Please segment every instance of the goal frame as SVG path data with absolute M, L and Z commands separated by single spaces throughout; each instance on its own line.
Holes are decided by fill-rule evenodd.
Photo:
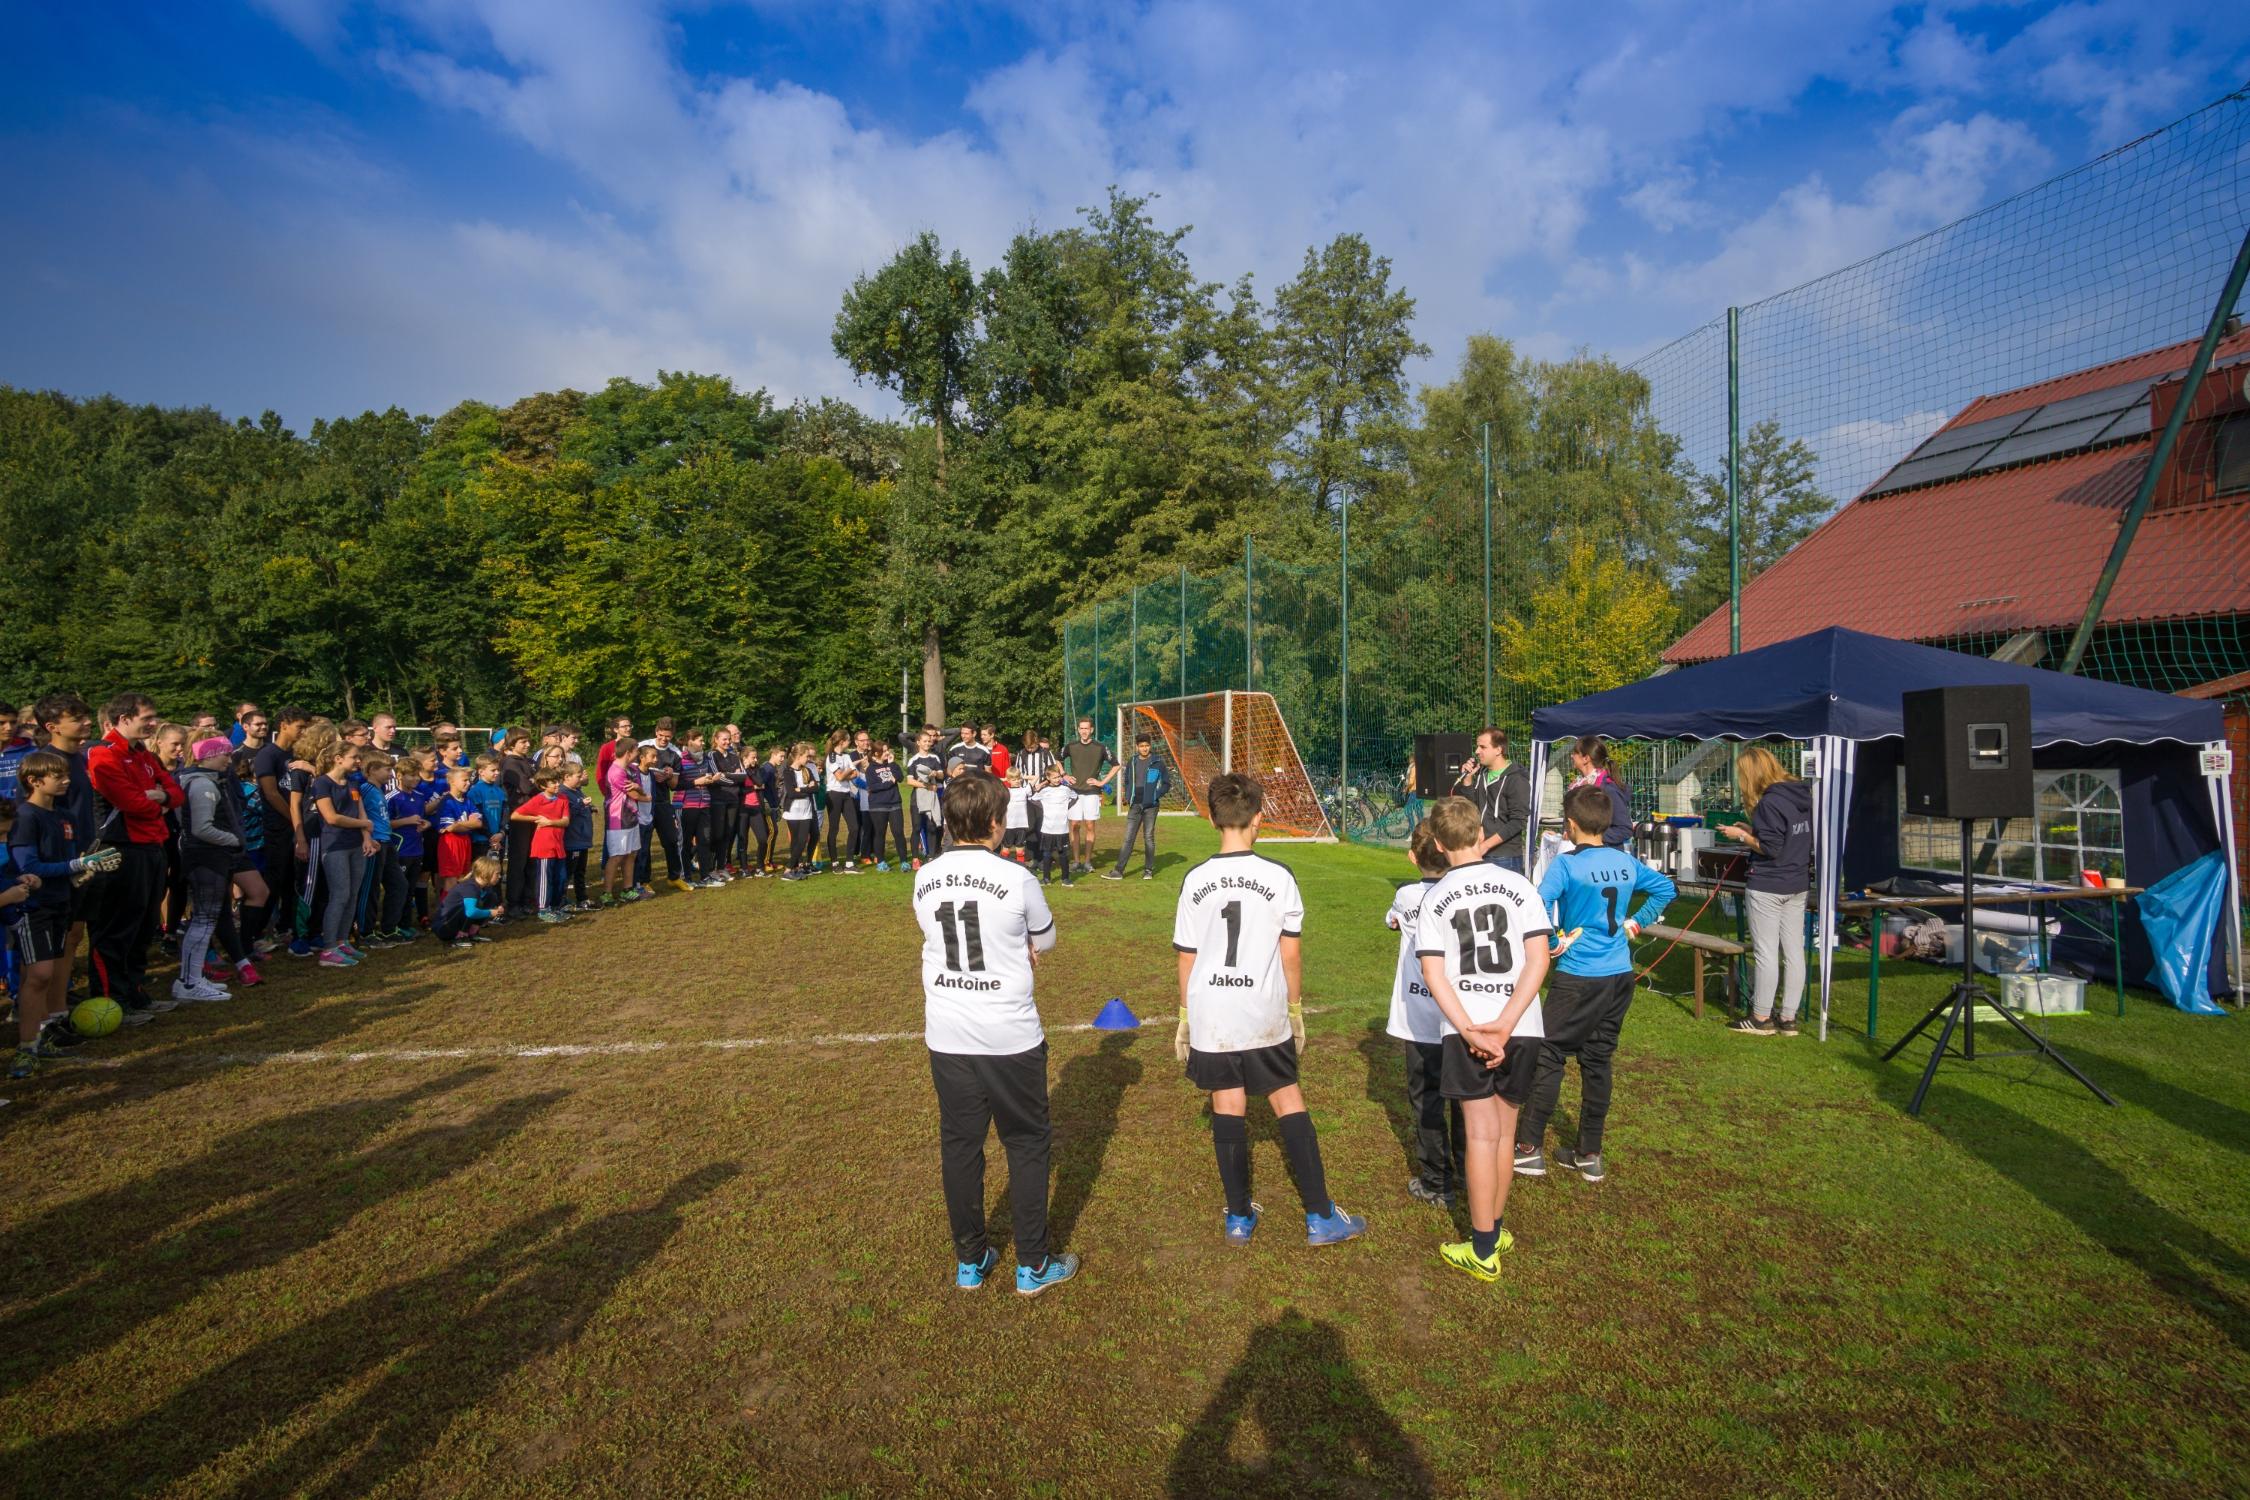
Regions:
M 1293 733 L 1272 694 L 1238 689 L 1221 689 L 1208 692 L 1136 699 L 1116 707 L 1115 754 L 1119 764 L 1129 763 L 1133 717 L 1136 709 L 1168 707 L 1174 711 L 1176 722 L 1185 724 L 1187 705 L 1198 700 L 1221 700 L 1220 766 L 1229 771 L 1250 769 L 1236 762 L 1237 701 L 1260 699 L 1271 705 L 1274 719 L 1320 820 L 1318 831 L 1296 833 L 1262 832 L 1259 841 L 1277 843 L 1335 843 L 1340 841 L 1328 812 L 1314 790 Z M 1183 786 L 1178 789 L 1190 805 L 1183 809 L 1160 809 L 1159 816 L 1203 817 L 1192 789 Z M 1179 759 L 1176 748 L 1167 744 L 1167 752 L 1177 768 Z

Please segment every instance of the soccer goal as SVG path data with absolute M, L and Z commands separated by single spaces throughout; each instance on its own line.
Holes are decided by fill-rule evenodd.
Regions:
M 1204 791 L 1212 777 L 1230 770 L 1258 775 L 1265 787 L 1264 827 L 1270 838 L 1334 841 L 1335 833 L 1309 779 L 1288 728 L 1270 693 L 1229 690 L 1211 693 L 1130 703 L 1119 709 L 1119 758 L 1128 760 L 1139 733 L 1150 733 L 1157 758 L 1168 766 L 1174 786 L 1165 810 L 1209 815 Z

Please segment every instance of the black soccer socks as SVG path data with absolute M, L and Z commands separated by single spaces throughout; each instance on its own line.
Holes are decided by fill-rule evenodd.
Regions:
M 1212 1117 L 1212 1131 L 1215 1154 L 1229 1213 L 1240 1218 L 1252 1213 L 1250 1190 L 1250 1158 L 1247 1126 L 1245 1117 L 1214 1113 Z
M 1315 1128 L 1308 1112 L 1300 1111 L 1279 1117 L 1277 1122 L 1282 1145 L 1298 1187 L 1303 1208 L 1307 1214 L 1325 1216 L 1333 1211 L 1333 1204 L 1326 1190 L 1324 1172 Z

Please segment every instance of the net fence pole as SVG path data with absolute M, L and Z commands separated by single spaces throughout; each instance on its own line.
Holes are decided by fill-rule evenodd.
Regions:
M 1246 533 L 1245 540 L 1245 668 L 1244 691 L 1254 691 L 1254 601 L 1253 568 L 1254 538 Z
M 2157 483 L 2166 468 L 2184 422 L 2250 273 L 2250 233 L 2246 233 L 2195 353 L 2185 373 L 2181 392 L 2154 449 L 2059 670 L 2065 673 L 2075 672 L 2096 627 L 2140 524 L 2149 509 Z
M 1139 586 L 1135 585 L 1131 592 L 1130 621 L 1131 701 L 1139 701 L 1138 666 L 1138 615 L 1137 610 Z
M 1188 645 L 1187 619 L 1188 573 L 1183 563 L 1180 570 L 1179 619 L 1179 691 L 1183 698 L 1189 693 L 1189 685 L 1187 679 Z
M 1348 784 L 1349 687 L 1349 492 L 1339 492 L 1341 509 L 1340 604 L 1339 614 L 1340 636 L 1339 663 L 1339 796 L 1344 785 Z
M 1483 492 L 1483 644 L 1484 656 L 1483 679 L 1483 724 L 1493 723 L 1492 513 L 1491 425 L 1488 420 L 1481 425 Z
M 1729 653 L 1739 654 L 1741 646 L 1740 459 L 1740 308 L 1729 307 L 1726 320 L 1727 394 L 1728 407 L 1727 472 L 1729 568 Z

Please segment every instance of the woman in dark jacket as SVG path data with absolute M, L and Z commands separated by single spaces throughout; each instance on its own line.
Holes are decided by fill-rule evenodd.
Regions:
M 1570 753 L 1571 762 L 1577 774 L 1572 786 L 1588 784 L 1600 786 L 1610 798 L 1612 811 L 1610 824 L 1603 834 L 1603 843 L 1610 847 L 1627 848 L 1632 844 L 1633 832 L 1629 789 L 1612 773 L 1605 741 L 1599 736 L 1583 736 L 1576 741 Z
M 1755 968 L 1752 1014 L 1733 1023 L 1731 1030 L 1760 1035 L 1794 1035 L 1806 981 L 1805 914 L 1811 877 L 1813 812 L 1810 786 L 1787 772 L 1769 750 L 1753 744 L 1740 751 L 1736 763 L 1739 786 L 1751 819 L 1748 825 L 1722 825 L 1717 834 L 1744 844 L 1749 852 L 1746 905 Z M 1773 1017 L 1777 989 L 1782 1007 L 1778 1025 Z

